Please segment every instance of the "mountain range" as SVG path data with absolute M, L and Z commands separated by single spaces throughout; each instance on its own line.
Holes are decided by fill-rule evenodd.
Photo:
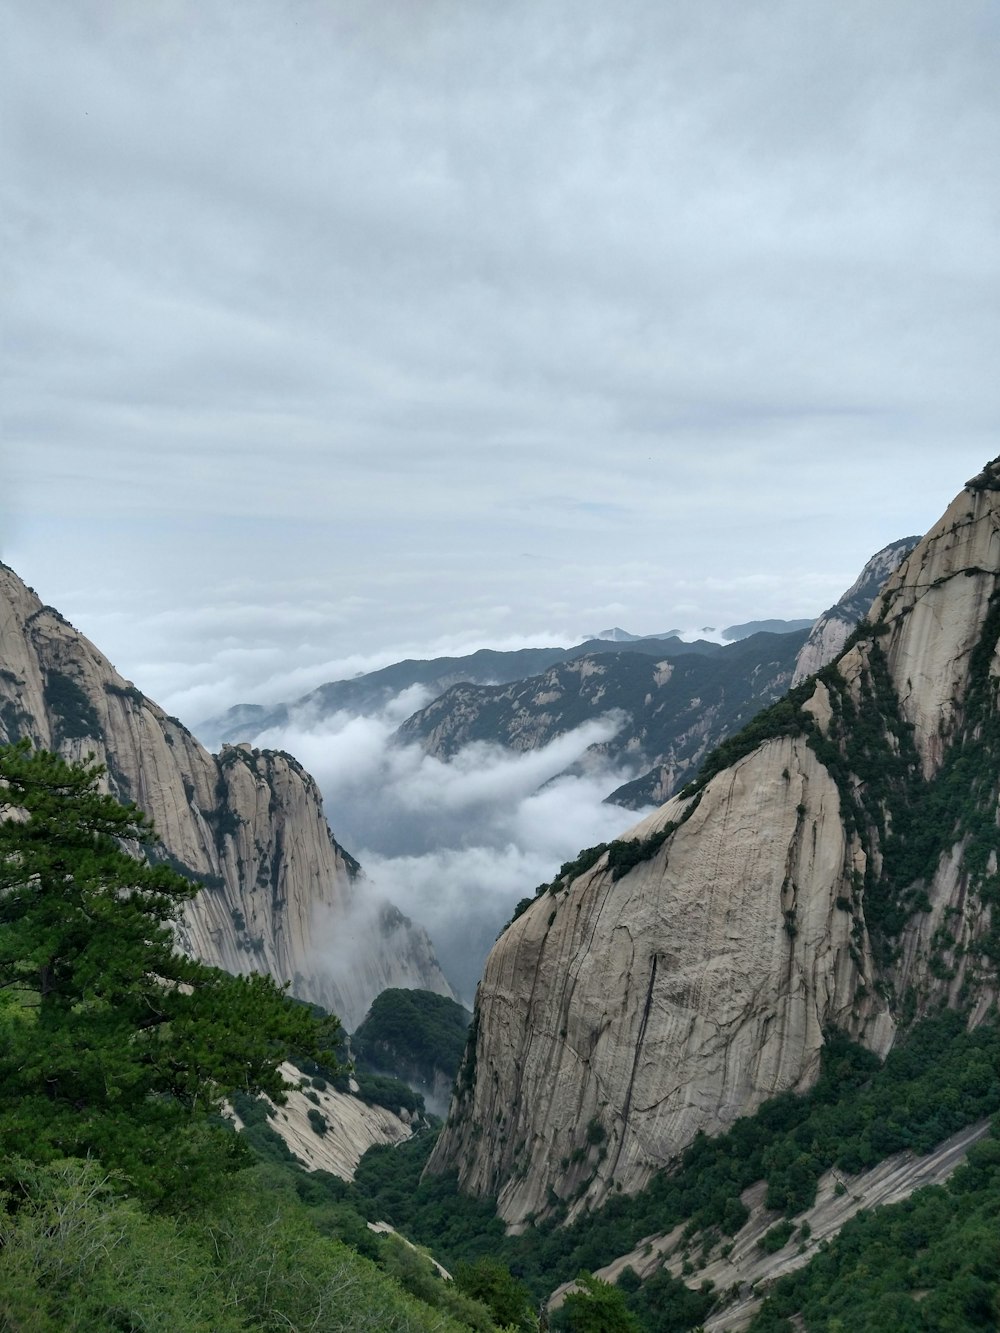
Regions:
M 315 1074 L 275 1113 L 275 1127 L 310 1168 L 360 1174 L 353 1205 L 465 1254 L 499 1253 L 533 1281 L 558 1306 L 582 1266 L 620 1283 L 651 1328 L 748 1328 L 770 1284 L 808 1264 L 822 1290 L 866 1283 L 870 1266 L 841 1264 L 835 1238 L 865 1204 L 909 1197 L 922 1183 L 946 1181 L 1000 1111 L 1000 870 L 1000 458 L 971 480 L 924 539 L 903 539 L 878 552 L 846 595 L 807 631 L 756 632 L 726 645 L 663 640 L 591 641 L 552 659 L 484 660 L 475 669 L 527 672 L 503 681 L 467 680 L 468 659 L 402 663 L 366 678 L 327 685 L 286 710 L 381 706 L 414 683 L 441 693 L 399 729 L 443 762 L 471 741 L 529 750 L 608 712 L 619 719 L 619 733 L 582 762 L 615 758 L 653 767 L 616 801 L 668 800 L 615 840 L 586 848 L 520 905 L 487 959 L 445 1125 L 408 1140 L 412 1116 L 370 1117 Z M 152 815 L 161 840 L 153 855 L 206 886 L 184 915 L 178 940 L 189 952 L 234 972 L 265 971 L 357 1026 L 378 993 L 392 989 L 389 1013 L 360 1024 L 376 1069 L 407 1066 L 405 988 L 449 993 L 427 936 L 375 892 L 327 826 L 316 784 L 292 756 L 239 742 L 212 756 L 7 568 L 0 565 L 0 741 L 25 738 L 77 761 L 93 753 L 106 767 L 106 788 Z M 949 1305 L 969 1314 L 933 1322 L 949 1273 L 921 1270 L 915 1254 L 893 1314 L 842 1327 L 902 1327 L 916 1308 L 936 1327 L 995 1327 L 996 1267 L 978 1258 Z M 837 1326 L 804 1319 L 808 1289 L 778 1284 L 762 1329 Z M 996 1148 L 988 1143 L 961 1179 L 957 1214 L 976 1217 Z M 926 1255 L 946 1214 L 940 1194 L 931 1222 L 911 1223 Z M 269 1111 L 241 1104 L 260 1140 Z M 452 1012 L 444 1044 L 450 1049 L 465 1018 Z M 444 1063 L 418 1071 L 436 1093 Z M 995 1207 L 981 1243 L 995 1253 Z M 590 1278 L 582 1282 L 595 1303 L 606 1298 Z M 438 1021 L 433 993 L 421 1007 Z M 229 715 L 234 728 L 257 715 Z

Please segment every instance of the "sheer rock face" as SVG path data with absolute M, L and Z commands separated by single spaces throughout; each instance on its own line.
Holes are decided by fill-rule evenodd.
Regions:
M 675 823 L 659 850 L 615 880 L 607 855 L 559 892 L 540 896 L 501 936 L 486 964 L 470 1046 L 448 1120 L 428 1170 L 457 1169 L 463 1189 L 498 1196 L 500 1214 L 513 1228 L 565 1201 L 570 1214 L 601 1203 L 612 1189 L 638 1190 L 701 1130 L 717 1133 L 779 1091 L 808 1088 L 817 1076 L 824 1027 L 836 1026 L 883 1055 L 892 1044 L 896 1024 L 890 997 L 912 988 L 922 1005 L 955 999 L 972 974 L 959 946 L 952 974 L 932 965 L 934 931 L 945 921 L 966 950 L 989 925 L 989 911 L 972 893 L 960 846 L 946 850 L 923 887 L 931 910 L 913 913 L 886 971 L 878 971 L 865 917 L 864 871 L 881 872 L 881 850 L 846 818 L 840 789 L 803 734 L 774 737 L 714 776 L 695 799 L 677 797 L 625 836 L 642 839 Z M 880 646 L 924 776 L 934 774 L 961 722 L 972 652 L 980 643 L 1000 570 L 1000 493 L 971 484 L 893 576 L 873 609 L 879 635 L 850 649 L 838 662 L 840 688 L 859 701 L 870 677 L 873 643 Z M 832 726 L 831 690 L 820 680 L 806 706 L 821 734 Z M 996 997 L 996 984 L 978 973 L 972 985 L 974 1022 Z M 1000 675 L 1000 660 L 992 644 L 994 676 Z
M 501 1214 L 513 1224 L 546 1209 L 549 1184 L 562 1199 L 584 1189 L 575 1206 L 600 1203 L 613 1186 L 632 1192 L 700 1129 L 715 1133 L 781 1090 L 806 1087 L 817 1072 L 823 1027 L 834 1022 L 886 1049 L 893 1029 L 875 999 L 856 1000 L 859 977 L 872 983 L 872 960 L 852 947 L 851 914 L 838 908 L 845 871 L 862 853 L 845 838 L 837 787 L 803 740 L 774 740 L 711 780 L 697 805 L 677 797 L 627 835 L 642 839 L 689 814 L 657 854 L 616 881 L 605 857 L 566 891 L 541 897 L 508 929 L 491 953 L 479 991 L 475 1087 L 467 1103 L 451 1107 L 455 1123 L 441 1139 L 431 1169 L 458 1165 L 463 1186 L 477 1193 L 499 1194 Z
M 944 515 L 887 583 L 872 613 L 882 612 L 891 632 L 884 644 L 892 677 L 906 720 L 914 726 L 914 739 L 928 777 L 938 769 L 961 714 L 968 684 L 970 657 L 980 640 L 989 608 L 1000 581 L 1000 491 L 986 489 L 966 490 L 958 496 Z M 994 661 L 993 673 L 996 677 L 999 665 Z
M 92 754 L 108 768 L 107 786 L 117 797 L 132 800 L 152 818 L 169 861 L 207 887 L 187 908 L 179 932 L 182 946 L 205 961 L 235 972 L 261 971 L 292 984 L 292 993 L 337 1012 L 349 1028 L 360 1021 L 375 995 L 389 986 L 415 986 L 451 995 L 426 934 L 369 892 L 356 864 L 331 837 L 316 783 L 291 756 L 238 746 L 212 757 L 184 727 L 117 674 L 100 652 L 5 567 L 0 565 L 0 740 L 24 737 L 75 760 Z
M 799 654 L 791 683 L 794 687 L 835 659 L 840 654 L 859 621 L 865 617 L 872 603 L 888 579 L 919 542 L 919 537 L 909 537 L 892 543 L 875 554 L 867 563 L 856 581 L 843 595 L 837 603 L 818 618 Z

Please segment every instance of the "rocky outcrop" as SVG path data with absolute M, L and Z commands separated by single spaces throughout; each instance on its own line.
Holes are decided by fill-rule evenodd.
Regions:
M 535 1216 L 599 1205 L 612 1189 L 637 1190 L 701 1130 L 716 1133 L 781 1090 L 808 1088 L 816 1076 L 825 1027 L 837 1027 L 881 1054 L 891 1046 L 900 1017 L 944 1001 L 966 1005 L 974 1023 L 997 998 L 997 787 L 1000 770 L 1000 465 L 999 459 L 967 488 L 889 581 L 857 641 L 839 660 L 728 742 L 709 772 L 608 849 L 598 849 L 515 920 L 491 952 L 479 990 L 473 1031 L 448 1121 L 428 1169 L 457 1169 L 463 1189 L 498 1197 L 499 1213 L 515 1228 Z
M 367 1103 L 353 1094 L 334 1090 L 322 1080 L 305 1079 L 295 1066 L 287 1062 L 279 1068 L 288 1085 L 284 1103 L 278 1107 L 266 1097 L 261 1099 L 268 1108 L 269 1124 L 303 1166 L 310 1170 L 326 1171 L 351 1182 L 361 1158 L 373 1146 L 399 1144 L 414 1133 L 413 1117 L 404 1109 L 397 1114 L 383 1107 Z M 244 1128 L 239 1116 L 230 1110 L 230 1117 L 238 1129 Z
M 616 880 L 606 852 L 594 868 L 561 891 L 541 898 L 509 928 L 491 954 L 479 989 L 475 1081 L 467 1102 L 452 1107 L 453 1124 L 442 1137 L 433 1166 L 460 1163 L 462 1185 L 475 1193 L 498 1194 L 501 1214 L 515 1224 L 550 1207 L 549 1189 L 578 1208 L 599 1203 L 614 1186 L 633 1191 L 700 1129 L 715 1133 L 781 1090 L 806 1086 L 817 1071 L 824 1027 L 832 1022 L 887 1047 L 892 1029 L 876 1000 L 857 1001 L 859 980 L 874 994 L 872 959 L 853 945 L 851 914 L 840 909 L 845 863 L 858 853 L 845 836 L 836 785 L 802 739 L 773 740 L 714 778 L 696 800 L 676 798 L 626 836 L 640 842 L 677 824 L 658 852 Z
M 793 687 L 836 659 L 859 623 L 866 615 L 885 583 L 919 542 L 920 537 L 912 536 L 889 544 L 870 558 L 857 579 L 836 603 L 817 619 L 797 659 L 791 683 Z
M 819 1179 L 814 1205 L 794 1216 L 799 1242 L 769 1254 L 759 1243 L 782 1214 L 765 1207 L 767 1187 L 763 1181 L 748 1188 L 741 1197 L 751 1216 L 733 1237 L 706 1236 L 686 1237 L 684 1224 L 665 1235 L 647 1237 L 633 1250 L 595 1272 L 600 1279 L 614 1284 L 627 1266 L 644 1280 L 663 1269 L 697 1290 L 706 1281 L 723 1295 L 704 1323 L 705 1333 L 732 1333 L 747 1328 L 769 1289 L 782 1277 L 807 1265 L 859 1212 L 894 1205 L 929 1186 L 944 1184 L 964 1162 L 970 1148 L 988 1136 L 991 1126 L 987 1119 L 958 1132 L 930 1153 L 919 1157 L 910 1152 L 895 1153 L 870 1170 L 852 1176 L 832 1168 Z M 557 1309 L 574 1283 L 565 1283 L 552 1295 L 547 1308 Z M 693 1274 L 685 1255 L 700 1249 L 697 1274 Z
M 203 960 L 236 973 L 260 970 L 292 985 L 292 993 L 337 1012 L 349 1028 L 361 1019 L 375 995 L 389 986 L 415 986 L 451 995 L 426 934 L 371 891 L 353 860 L 331 836 L 316 783 L 290 755 L 237 746 L 212 757 L 183 726 L 116 673 L 104 656 L 56 611 L 44 605 L 6 566 L 0 566 L 0 740 L 25 738 L 77 761 L 92 754 L 107 767 L 107 787 L 119 798 L 133 801 L 152 818 L 162 843 L 159 855 L 206 888 L 187 908 L 180 928 L 181 945 Z

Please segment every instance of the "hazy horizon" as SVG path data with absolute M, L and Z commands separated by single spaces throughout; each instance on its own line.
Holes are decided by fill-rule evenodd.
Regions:
M 635 633 L 817 615 L 838 598 L 875 549 L 930 525 L 966 479 L 998 451 L 1000 318 L 998 9 L 980 0 L 947 14 L 929 0 L 736 6 L 716 0 L 683 9 L 646 0 L 512 0 L 512 4 L 337 0 L 0 1 L 0 200 L 4 286 L 0 556 L 102 648 L 127 678 L 190 723 L 243 699 L 292 697 L 320 681 L 409 656 L 563 642 L 618 623 Z

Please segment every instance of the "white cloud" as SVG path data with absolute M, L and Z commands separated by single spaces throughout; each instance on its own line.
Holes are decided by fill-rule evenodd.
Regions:
M 288 726 L 258 734 L 254 743 L 292 751 L 319 781 L 334 834 L 357 856 L 376 888 L 429 930 L 446 972 L 469 1001 L 490 944 L 518 900 L 548 879 L 583 847 L 614 838 L 641 816 L 602 803 L 605 795 L 630 774 L 607 766 L 584 776 L 557 777 L 591 745 L 613 736 L 621 720 L 612 716 L 590 722 L 541 749 L 520 754 L 480 742 L 463 748 L 448 764 L 426 754 L 417 746 L 391 743 L 400 719 L 426 699 L 426 692 L 410 690 L 398 697 L 378 716 L 353 716 L 343 712 L 318 721 L 299 713 Z

